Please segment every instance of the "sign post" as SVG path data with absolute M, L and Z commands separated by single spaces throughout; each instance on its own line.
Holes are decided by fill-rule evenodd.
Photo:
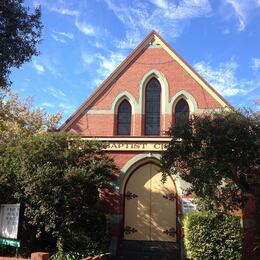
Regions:
M 16 247 L 20 247 L 20 241 L 17 240 L 18 238 L 19 216 L 20 218 L 20 204 L 0 204 L 0 245 L 7 245 Z

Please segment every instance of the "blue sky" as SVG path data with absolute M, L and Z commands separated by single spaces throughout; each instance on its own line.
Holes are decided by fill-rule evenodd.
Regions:
M 25 0 L 25 4 L 31 8 L 41 4 L 42 12 L 42 21 L 44 26 L 41 45 L 37 46 L 41 53 L 39 57 L 34 57 L 31 62 L 23 65 L 21 69 L 14 69 L 11 76 L 13 83 L 13 90 L 24 96 L 33 96 L 34 106 L 43 108 L 50 113 L 63 112 L 63 121 L 75 111 L 79 106 L 149 32 L 154 29 L 221 94 L 235 107 L 252 107 L 252 101 L 260 97 L 260 0 L 145 0 L 141 1 L 133 0 Z

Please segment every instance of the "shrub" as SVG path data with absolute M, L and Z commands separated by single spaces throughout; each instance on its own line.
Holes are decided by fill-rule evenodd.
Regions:
M 81 260 L 82 258 L 81 254 L 80 256 L 79 254 L 78 256 L 73 253 L 69 252 L 66 252 L 60 251 L 55 254 L 51 256 L 50 260 Z
M 40 135 L 25 137 L 15 145 L 8 146 L 4 153 L 0 156 L 0 200 L 6 203 L 15 202 L 23 202 L 25 206 L 21 243 L 30 251 L 47 251 L 51 253 L 59 251 L 68 253 L 66 257 L 70 257 L 74 252 L 85 255 L 94 252 L 106 252 L 107 242 L 107 222 L 103 205 L 100 199 L 99 193 L 103 188 L 110 189 L 110 182 L 114 173 L 115 167 L 112 159 L 106 155 L 103 143 L 86 141 L 64 133 L 46 133 Z M 9 190 L 10 185 L 13 189 L 3 198 L 1 194 L 2 189 Z
M 210 259 L 222 259 L 237 260 L 241 258 L 241 243 L 240 222 L 240 218 L 237 216 L 210 211 L 205 211 L 203 212 L 193 212 L 186 215 L 183 222 L 184 226 L 184 242 L 186 250 L 187 258 L 192 259 L 205 260 Z

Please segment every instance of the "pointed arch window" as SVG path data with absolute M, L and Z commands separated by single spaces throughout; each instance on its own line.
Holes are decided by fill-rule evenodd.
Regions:
M 131 107 L 130 103 L 126 100 L 123 100 L 120 104 L 118 108 L 117 119 L 117 134 L 120 135 L 130 135 L 131 133 Z
M 188 122 L 189 118 L 189 106 L 187 102 L 184 98 L 181 98 L 177 103 L 175 107 L 175 126 L 179 126 L 179 127 L 183 126 Z
M 160 135 L 160 123 L 161 93 L 161 87 L 159 81 L 154 78 L 152 78 L 148 83 L 145 90 L 145 132 L 144 130 L 145 135 Z

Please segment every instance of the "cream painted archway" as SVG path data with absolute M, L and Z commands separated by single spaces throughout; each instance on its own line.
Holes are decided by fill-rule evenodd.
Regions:
M 172 114 L 175 110 L 175 107 L 178 102 L 180 99 L 184 99 L 188 104 L 189 106 L 189 110 L 191 114 L 198 112 L 198 108 L 197 103 L 194 97 L 186 91 L 182 90 L 175 94 L 172 98 L 169 105 L 169 108 Z
M 118 108 L 120 104 L 124 99 L 128 101 L 130 103 L 132 111 L 132 114 L 136 114 L 137 113 L 137 109 L 138 105 L 135 99 L 132 94 L 127 91 L 123 91 L 125 92 L 122 92 L 118 95 L 117 95 L 113 101 L 111 110 L 112 110 L 114 114 L 117 114 Z
M 132 94 L 126 91 L 125 91 L 121 93 L 113 100 L 112 107 L 111 109 L 114 115 L 115 120 L 117 118 L 119 105 L 125 100 L 127 100 L 129 103 L 131 107 L 131 128 L 130 135 L 134 135 L 135 127 L 135 119 L 136 111 L 138 106 L 135 99 Z M 116 136 L 117 127 L 114 127 L 114 133 Z
M 123 195 L 124 193 L 125 186 L 126 182 L 133 170 L 143 164 L 148 163 L 154 163 L 159 165 L 160 163 L 161 154 L 159 153 L 151 153 L 147 152 L 147 153 L 138 154 L 131 159 L 122 167 L 119 175 L 117 179 L 117 182 L 115 188 L 120 195 Z M 189 188 L 190 186 L 188 183 L 183 180 L 177 175 L 173 176 L 172 177 L 176 186 L 178 196 L 182 196 L 185 192 L 185 190 Z
M 143 153 L 135 156 L 126 163 L 121 169 L 120 174 L 118 177 L 117 185 L 119 190 L 119 194 L 123 195 L 124 193 L 125 185 L 127 180 L 134 169 L 141 165 L 145 163 L 153 162 L 157 164 L 159 164 L 161 154 L 157 153 Z

